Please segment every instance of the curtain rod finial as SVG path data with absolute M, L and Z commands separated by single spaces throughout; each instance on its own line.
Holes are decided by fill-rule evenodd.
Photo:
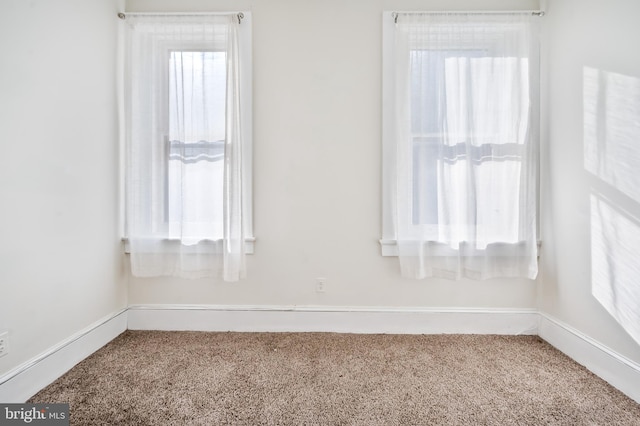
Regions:
M 126 15 L 124 13 L 120 12 L 117 14 L 118 18 L 119 18 L 124 20 L 126 17 Z

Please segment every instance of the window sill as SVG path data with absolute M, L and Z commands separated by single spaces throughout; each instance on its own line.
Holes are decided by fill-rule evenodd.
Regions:
M 395 257 L 399 256 L 397 242 L 397 240 L 380 239 L 379 242 L 381 246 L 381 255 L 384 257 Z
M 249 237 L 245 238 L 245 253 L 250 255 L 254 254 L 254 247 L 256 239 L 253 237 Z M 130 254 L 130 247 L 128 238 L 124 237 L 120 240 L 122 240 L 125 254 Z M 167 241 L 178 241 L 176 240 L 168 240 L 167 238 Z
M 384 257 L 398 257 L 399 255 L 397 240 L 393 239 L 380 239 L 379 242 L 381 246 L 381 255 Z M 537 245 L 538 253 L 538 258 L 541 250 L 542 242 L 538 239 Z

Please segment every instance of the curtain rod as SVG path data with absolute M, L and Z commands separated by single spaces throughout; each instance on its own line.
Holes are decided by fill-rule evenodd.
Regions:
M 515 10 L 513 11 L 414 11 L 392 12 L 392 17 L 394 18 L 394 22 L 397 23 L 399 14 L 424 14 L 428 15 L 451 14 L 529 14 L 541 17 L 545 15 L 545 12 L 542 10 Z
M 122 12 L 117 13 L 118 18 L 125 20 L 127 15 L 136 16 L 196 16 L 219 15 L 237 15 L 239 25 L 244 17 L 244 13 L 240 12 L 234 13 L 236 12 L 172 12 L 133 12 L 126 14 Z

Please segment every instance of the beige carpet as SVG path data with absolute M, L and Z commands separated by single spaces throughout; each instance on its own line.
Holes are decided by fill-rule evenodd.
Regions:
M 319 333 L 224 333 L 127 331 L 33 397 L 29 402 L 70 402 L 71 423 L 79 425 L 134 425 L 231 424 L 248 425 L 271 424 L 386 425 L 433 424 L 456 425 L 640 425 L 640 406 L 538 338 L 530 336 L 416 335 L 362 335 Z

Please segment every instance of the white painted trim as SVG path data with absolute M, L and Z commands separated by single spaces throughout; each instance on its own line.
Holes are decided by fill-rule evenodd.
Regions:
M 30 360 L 17 367 L 0 377 L 0 402 L 7 403 L 22 403 L 64 374 L 78 363 L 112 340 L 127 329 L 127 309 L 123 309 L 104 318 L 94 323 Z
M 640 364 L 633 361 L 623 356 L 570 326 L 544 313 L 539 313 L 540 319 L 538 333 L 540 337 L 601 378 L 640 404 Z
M 208 331 L 271 332 L 314 332 L 416 334 L 496 334 L 517 335 L 522 334 L 535 335 L 537 331 L 538 315 L 535 310 L 494 310 L 449 308 L 437 309 L 375 307 L 307 306 L 255 306 L 177 305 L 132 305 L 129 309 L 129 330 L 185 330 Z
M 381 255 L 385 257 L 391 257 L 391 256 L 395 257 L 399 256 L 399 253 L 397 244 L 397 240 L 393 239 L 380 239 L 379 242 L 381 246 Z

